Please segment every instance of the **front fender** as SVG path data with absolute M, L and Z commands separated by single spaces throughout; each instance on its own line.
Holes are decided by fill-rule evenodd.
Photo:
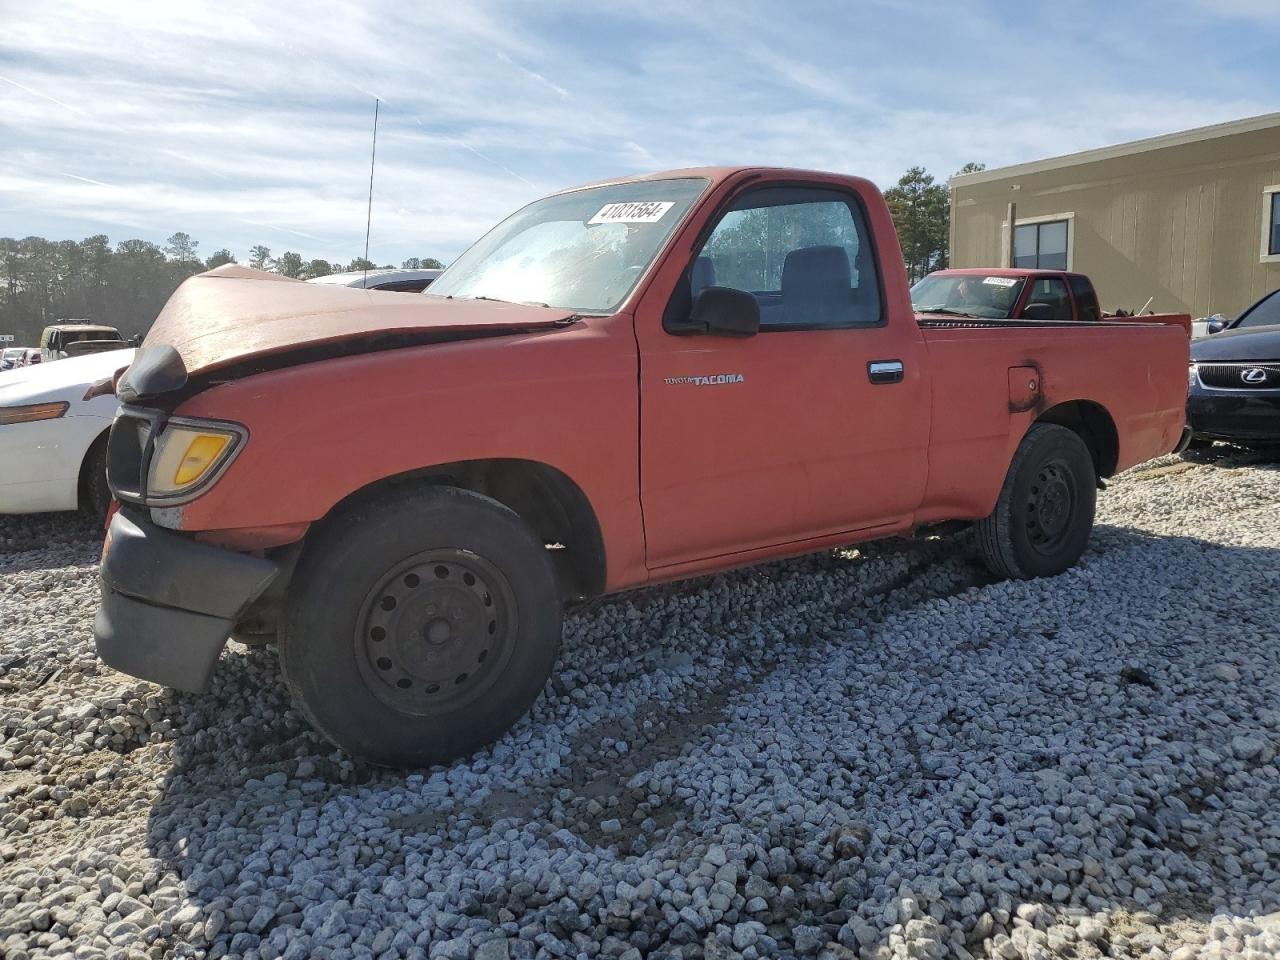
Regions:
M 314 523 L 350 494 L 387 478 L 454 462 L 492 459 L 527 460 L 555 468 L 579 486 L 595 511 L 607 551 L 623 559 L 610 570 L 620 575 L 631 562 L 643 569 L 642 534 L 638 498 L 638 406 L 634 338 L 611 335 L 611 328 L 629 324 L 629 317 L 612 317 L 584 324 L 583 329 L 549 334 L 528 333 L 485 340 L 403 348 L 277 369 L 216 386 L 193 397 L 177 410 L 178 415 L 232 420 L 248 427 L 250 440 L 211 490 L 183 507 L 176 525 L 193 532 Z

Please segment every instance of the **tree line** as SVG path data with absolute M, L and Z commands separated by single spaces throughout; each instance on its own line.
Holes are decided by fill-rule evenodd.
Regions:
M 13 334 L 13 345 L 35 346 L 45 325 L 61 319 L 85 319 L 118 327 L 126 337 L 143 335 L 176 287 L 191 275 L 239 260 L 225 247 L 203 260 L 198 253 L 199 241 L 180 231 L 168 238 L 164 247 L 138 238 L 112 244 L 106 235 L 96 235 L 80 240 L 51 241 L 42 237 L 0 238 L 0 334 Z M 379 268 L 375 263 L 358 257 L 347 263 L 304 258 L 298 252 L 286 251 L 275 258 L 268 246 L 258 245 L 250 248 L 247 265 L 303 280 L 335 273 Z M 437 259 L 412 257 L 401 263 L 405 269 L 441 268 Z
M 82 318 L 118 327 L 126 337 L 143 335 L 178 284 L 194 274 L 238 260 L 226 247 L 201 260 L 198 242 L 183 232 L 176 232 L 161 246 L 136 238 L 112 244 L 104 234 L 76 240 L 51 241 L 41 237 L 0 238 L 0 333 L 14 334 L 17 345 L 36 345 L 43 327 L 59 319 Z M 948 188 L 919 166 L 910 168 L 886 193 L 911 282 L 948 264 L 950 207 Z M 305 280 L 345 271 L 375 269 L 378 265 L 359 257 L 346 264 L 305 258 L 296 251 L 285 251 L 276 258 L 268 246 L 256 245 L 249 250 L 247 266 Z M 401 262 L 404 269 L 441 268 L 438 259 L 412 257 Z M 982 164 L 969 163 L 958 174 L 983 170 Z
M 896 185 L 884 192 L 898 235 L 909 279 L 913 283 L 932 271 L 945 268 L 949 265 L 950 198 L 946 183 L 938 183 L 922 167 L 912 166 L 899 180 Z M 954 175 L 973 173 L 985 169 L 985 164 L 969 162 Z

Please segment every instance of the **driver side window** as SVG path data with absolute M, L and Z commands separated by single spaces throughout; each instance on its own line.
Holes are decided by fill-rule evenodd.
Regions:
M 843 328 L 881 323 L 881 300 L 872 245 L 860 205 L 853 196 L 832 189 L 795 187 L 770 187 L 744 193 L 723 215 L 694 260 L 689 277 L 692 298 L 708 285 L 730 287 L 753 294 L 760 308 L 760 331 Z
M 1072 319 L 1070 301 L 1066 285 L 1060 278 L 1044 277 L 1034 281 L 1023 311 L 1025 315 L 1033 304 L 1047 304 L 1044 317 L 1039 318 L 1054 321 L 1066 321 Z

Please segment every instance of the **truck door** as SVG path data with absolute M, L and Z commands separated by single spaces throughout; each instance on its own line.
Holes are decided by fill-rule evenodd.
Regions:
M 865 206 L 855 191 L 836 186 L 776 185 L 746 189 L 728 204 L 690 260 L 662 318 L 637 314 L 641 375 L 641 492 L 648 564 L 653 569 L 862 529 L 905 525 L 921 501 L 926 481 L 929 404 L 922 368 L 924 349 L 914 317 L 890 306 L 906 299 L 905 289 L 887 298 Z M 727 286 L 752 293 L 760 306 L 761 332 L 749 337 L 679 334 L 694 297 L 706 286 Z

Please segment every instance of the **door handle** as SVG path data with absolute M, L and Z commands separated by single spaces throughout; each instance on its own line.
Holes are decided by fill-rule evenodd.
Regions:
M 868 363 L 867 368 L 868 379 L 873 384 L 889 384 L 901 382 L 904 378 L 904 366 L 901 360 L 888 360 L 872 361 Z

